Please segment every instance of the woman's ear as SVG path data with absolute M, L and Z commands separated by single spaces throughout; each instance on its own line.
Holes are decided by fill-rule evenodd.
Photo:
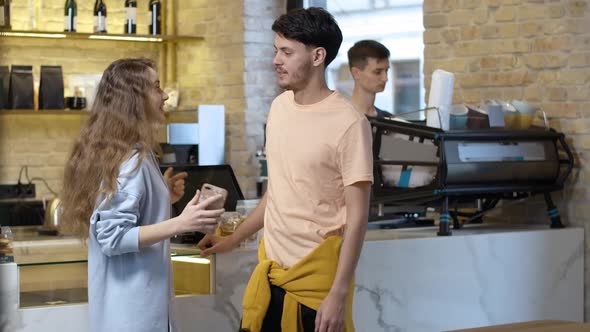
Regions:
M 326 56 L 327 54 L 325 48 L 321 47 L 320 47 L 313 49 L 313 64 L 314 66 L 318 66 L 325 62 Z

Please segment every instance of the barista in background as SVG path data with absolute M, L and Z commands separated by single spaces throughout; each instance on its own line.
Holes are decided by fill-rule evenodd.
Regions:
M 375 98 L 376 94 L 383 91 L 388 80 L 389 60 L 390 52 L 385 46 L 378 42 L 373 40 L 363 40 L 354 44 L 348 51 L 348 59 L 351 72 L 355 82 L 351 100 L 356 109 L 368 116 L 381 118 L 391 116 L 391 114 L 374 106 Z
M 353 93 L 351 100 L 356 109 L 369 117 L 384 118 L 393 115 L 374 106 L 376 94 L 383 91 L 388 80 L 387 75 L 389 68 L 389 61 L 390 51 L 382 44 L 373 40 L 363 40 L 357 42 L 348 51 L 349 66 L 355 82 Z M 436 167 L 411 165 L 380 165 L 378 175 L 387 187 L 414 187 L 426 185 L 433 181 L 437 171 Z M 384 135 L 392 135 L 397 139 L 407 140 L 408 136 L 385 130 Z M 375 135 L 373 144 L 381 147 L 381 135 Z M 423 144 L 432 144 L 428 141 Z

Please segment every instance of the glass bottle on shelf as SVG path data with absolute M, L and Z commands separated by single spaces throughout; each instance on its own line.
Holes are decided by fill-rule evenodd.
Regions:
M 75 0 L 67 0 L 65 1 L 64 12 L 64 31 L 67 32 L 76 32 L 77 26 L 77 5 Z
M 159 35 L 162 33 L 161 28 L 161 23 L 162 11 L 161 0 L 149 0 L 149 35 Z
M 11 28 L 11 5 L 10 0 L 0 0 L 0 30 L 10 30 Z
M 38 27 L 40 5 L 39 5 L 37 0 L 28 0 L 29 16 L 29 24 L 28 29 L 31 31 L 36 31 Z
M 103 0 L 96 0 L 94 7 L 94 33 L 107 33 L 107 9 L 106 5 Z
M 137 1 L 135 0 L 126 0 L 125 3 L 126 15 L 126 19 L 124 29 L 124 33 L 127 34 L 136 34 L 137 12 Z

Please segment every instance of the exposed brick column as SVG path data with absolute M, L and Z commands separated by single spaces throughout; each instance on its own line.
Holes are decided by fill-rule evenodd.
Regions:
M 245 174 L 246 180 L 241 182 L 247 196 L 254 197 L 256 193 L 255 180 L 258 174 L 258 163 L 254 156 L 257 150 L 262 148 L 264 139 L 263 127 L 266 122 L 267 115 L 272 101 L 281 91 L 277 84 L 272 61 L 274 54 L 273 50 L 274 34 L 271 28 L 273 21 L 285 11 L 286 5 L 284 0 L 277 1 L 273 0 L 244 0 L 244 61 L 245 65 L 244 72 L 245 98 L 246 106 L 244 114 L 245 145 L 246 149 L 242 152 L 235 153 L 240 165 L 247 167 Z

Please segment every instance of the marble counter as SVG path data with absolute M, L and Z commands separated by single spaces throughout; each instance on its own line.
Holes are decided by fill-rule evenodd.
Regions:
M 355 289 L 354 316 L 357 331 L 381 332 L 402 331 L 414 332 L 447 330 L 542 319 L 583 321 L 583 275 L 584 233 L 582 228 L 549 229 L 545 226 L 516 226 L 472 225 L 455 231 L 451 237 L 436 237 L 436 228 L 393 230 L 374 230 L 368 232 L 356 275 Z M 177 297 L 175 303 L 178 326 L 181 331 L 236 331 L 240 318 L 242 296 L 250 274 L 257 261 L 255 250 L 239 250 L 216 257 L 216 293 L 211 295 L 185 296 Z M 88 331 L 86 304 L 19 310 L 19 331 Z
M 544 226 L 473 225 L 454 232 L 452 237 L 436 237 L 436 228 L 393 230 L 374 230 L 368 232 L 356 275 L 355 285 L 354 318 L 357 331 L 383 332 L 402 331 L 414 332 L 439 331 L 544 319 L 583 321 L 583 228 L 551 230 Z M 255 253 L 242 251 L 218 256 L 218 293 L 208 305 L 196 297 L 177 300 L 182 331 L 191 331 L 196 326 L 207 326 L 201 331 L 236 331 L 242 296 L 249 274 L 256 262 Z
M 571 228 L 551 230 L 544 226 L 540 227 L 516 226 L 510 227 L 478 226 L 455 231 L 452 237 L 423 236 L 408 240 L 369 242 L 365 244 L 356 275 L 356 286 L 354 312 L 355 323 L 359 331 L 409 331 L 414 332 L 447 330 L 544 319 L 583 321 L 584 271 L 584 233 L 582 228 Z M 404 233 L 422 236 L 426 230 Z

